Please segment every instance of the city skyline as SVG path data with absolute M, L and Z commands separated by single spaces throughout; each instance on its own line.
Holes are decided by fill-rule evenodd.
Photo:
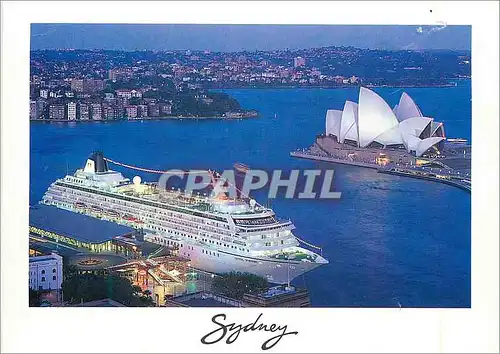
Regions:
M 289 50 L 334 46 L 350 46 L 369 49 L 402 50 L 428 50 L 433 49 L 470 50 L 471 26 L 432 26 L 406 25 L 402 26 L 356 25 L 214 25 L 190 24 L 31 24 L 31 49 L 101 49 L 130 51 L 139 50 L 192 50 L 196 51 L 207 50 L 218 52 Z

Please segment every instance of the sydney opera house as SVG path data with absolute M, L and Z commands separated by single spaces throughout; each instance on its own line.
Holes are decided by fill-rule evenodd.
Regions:
M 339 144 L 345 144 L 359 148 L 386 148 L 405 149 L 407 153 L 417 157 L 427 154 L 439 153 L 443 146 L 445 140 L 445 136 L 443 124 L 423 115 L 419 108 L 408 94 L 403 93 L 398 103 L 393 109 L 374 91 L 361 87 L 360 90 L 358 103 L 346 101 L 342 110 L 328 110 L 326 117 L 326 136 L 333 137 Z

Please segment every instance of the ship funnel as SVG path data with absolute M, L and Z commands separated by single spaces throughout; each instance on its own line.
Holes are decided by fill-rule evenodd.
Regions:
M 84 172 L 100 173 L 109 171 L 107 163 L 103 156 L 103 153 L 99 151 L 96 151 L 89 157 L 84 168 Z

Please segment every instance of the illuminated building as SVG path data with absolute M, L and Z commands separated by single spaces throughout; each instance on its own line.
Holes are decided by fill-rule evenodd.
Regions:
M 351 145 L 362 148 L 394 148 L 405 149 L 416 156 L 421 156 L 429 151 L 439 151 L 445 139 L 443 123 L 435 122 L 432 118 L 424 117 L 421 111 L 408 94 L 403 93 L 399 102 L 392 111 L 386 102 L 373 91 L 361 86 L 359 96 L 359 103 L 346 101 L 342 110 L 328 110 L 326 116 L 326 135 L 335 137 L 338 143 Z
M 140 242 L 136 237 L 137 232 L 133 229 L 125 226 L 75 213 L 50 206 L 41 205 L 36 207 L 30 208 L 30 224 L 29 229 L 30 235 L 30 239 L 35 242 L 51 243 L 57 245 L 61 245 L 81 251 L 94 252 L 115 252 L 129 255 L 133 255 L 140 252 Z
M 56 253 L 48 255 L 29 257 L 29 287 L 34 290 L 60 290 L 63 277 L 63 272 L 62 268 L 63 262 L 63 258 Z

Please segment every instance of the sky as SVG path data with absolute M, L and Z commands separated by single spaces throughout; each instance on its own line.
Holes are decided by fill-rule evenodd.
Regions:
M 175 25 L 155 24 L 31 24 L 31 49 L 101 49 L 126 50 L 205 50 L 226 52 L 285 49 L 301 49 L 328 46 L 352 46 L 360 48 L 397 50 L 402 49 L 420 50 L 425 49 L 439 49 L 470 50 L 471 42 L 471 26 L 393 26 L 321 25 L 199 25 L 179 24 Z

